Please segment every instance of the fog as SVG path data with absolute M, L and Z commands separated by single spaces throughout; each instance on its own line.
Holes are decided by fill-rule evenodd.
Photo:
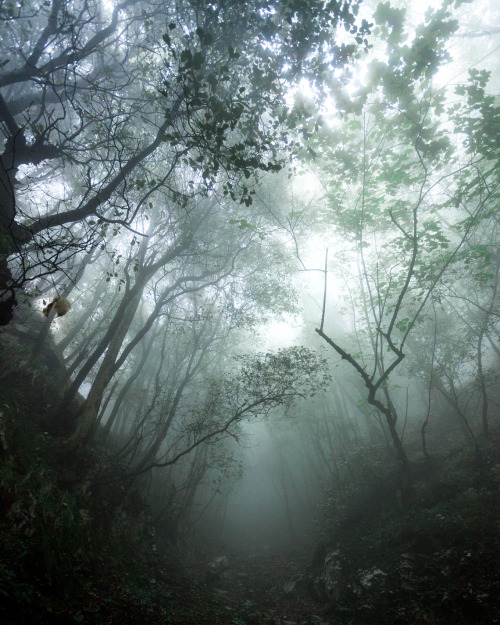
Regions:
M 138 568 L 149 588 L 179 577 L 235 602 L 221 621 L 207 612 L 200 622 L 241 623 L 468 623 L 500 618 L 498 573 L 479 573 L 482 558 L 491 568 L 499 550 L 497 497 L 500 486 L 499 198 L 500 180 L 500 7 L 495 0 L 352 2 L 153 0 L 66 0 L 47 2 L 0 2 L 2 32 L 0 64 L 0 487 L 6 502 L 1 511 L 0 590 L 22 622 L 31 622 L 35 597 L 47 597 L 74 574 L 66 605 L 48 605 L 40 624 L 54 614 L 91 624 L 93 599 L 72 599 L 74 591 Z M 161 622 L 196 622 L 196 615 L 182 620 L 176 607 Z M 99 602 L 95 624 L 114 622 Z M 40 567 L 30 578 L 30 562 Z

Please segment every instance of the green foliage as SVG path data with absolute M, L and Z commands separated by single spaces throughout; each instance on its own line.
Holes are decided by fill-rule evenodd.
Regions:
M 299 401 L 312 397 L 326 388 L 331 378 L 326 361 L 313 351 L 303 347 L 290 347 L 271 352 L 237 357 L 238 373 L 212 378 L 204 393 L 202 402 L 196 410 L 187 429 L 190 434 L 195 434 L 198 441 L 217 440 L 229 431 L 238 438 L 238 425 L 244 420 L 252 418 L 266 418 L 281 411 L 285 412 Z
M 470 153 L 480 154 L 489 160 L 498 158 L 500 147 L 499 131 L 500 127 L 500 107 L 495 105 L 495 96 L 487 95 L 486 89 L 491 73 L 485 70 L 469 69 L 469 84 L 461 85 L 456 88 L 456 93 L 461 96 L 466 96 L 466 102 L 459 108 L 453 110 L 455 122 L 458 128 L 462 129 L 466 136 L 465 145 Z
M 204 28 L 196 28 L 196 37 L 186 37 L 171 23 L 169 32 L 162 35 L 169 52 L 161 94 L 165 97 L 165 115 L 173 122 L 163 138 L 176 150 L 182 151 L 182 161 L 200 174 L 209 189 L 223 172 L 222 184 L 224 194 L 250 207 L 252 195 L 241 181 L 260 177 L 262 173 L 279 171 L 287 162 L 287 152 L 295 143 L 287 131 L 287 122 L 295 126 L 298 120 L 287 117 L 286 92 L 296 76 L 307 76 L 309 72 L 325 71 L 332 62 L 342 63 L 356 51 L 356 45 L 336 45 L 331 37 L 332 29 L 341 23 L 362 45 L 370 26 L 366 23 L 357 26 L 354 16 L 358 8 L 357 2 L 346 3 L 341 11 L 333 2 L 331 7 L 317 2 L 271 2 L 267 8 L 256 11 L 251 4 L 229 3 L 207 8 Z M 176 124 L 180 112 L 177 94 L 181 89 L 183 96 L 182 112 L 192 132 L 186 133 L 185 124 Z M 229 30 L 234 45 L 225 46 L 225 34 Z M 273 46 L 263 46 L 261 42 L 271 40 Z M 283 79 L 283 66 L 287 66 L 286 74 L 287 82 Z M 281 19 L 276 19 L 276 11 L 282 14 Z
M 320 357 L 315 352 L 304 347 L 282 348 L 275 352 L 240 357 L 241 371 L 235 380 L 246 398 L 245 403 L 250 405 L 256 402 L 263 402 L 270 407 L 280 405 L 288 407 L 300 399 L 306 399 L 325 389 L 331 379 L 326 360 Z
M 266 235 L 265 231 L 261 230 L 256 226 L 250 223 L 245 219 L 230 219 L 228 223 L 232 225 L 238 225 L 239 229 L 242 230 L 248 229 L 257 233 L 261 239 Z

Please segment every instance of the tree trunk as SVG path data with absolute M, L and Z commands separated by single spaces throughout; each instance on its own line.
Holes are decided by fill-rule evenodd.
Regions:
M 95 423 L 104 393 L 116 370 L 115 366 L 116 360 L 121 348 L 126 335 L 141 301 L 142 288 L 128 304 L 118 324 L 112 340 L 109 345 L 84 404 L 82 413 L 79 419 L 76 431 L 72 435 L 72 440 L 84 441 L 88 439 Z
M 487 437 L 489 434 L 488 409 L 488 397 L 483 368 L 482 357 L 482 342 L 484 334 L 483 328 L 481 328 L 478 338 L 478 345 L 477 349 L 478 353 L 478 379 L 481 396 L 481 418 L 483 434 Z

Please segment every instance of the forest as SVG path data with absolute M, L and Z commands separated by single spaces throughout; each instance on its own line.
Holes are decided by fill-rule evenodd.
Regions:
M 500 620 L 500 4 L 492 0 L 0 0 L 0 621 L 6 625 L 493 625 Z

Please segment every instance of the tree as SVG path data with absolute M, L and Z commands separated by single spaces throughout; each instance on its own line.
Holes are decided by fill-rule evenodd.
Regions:
M 233 429 L 244 420 L 269 417 L 277 409 L 288 410 L 299 400 L 312 397 L 325 388 L 330 378 L 326 361 L 312 351 L 302 347 L 282 348 L 276 352 L 239 357 L 239 371 L 233 374 L 229 373 L 209 381 L 204 393 L 204 402 L 194 409 L 194 418 L 190 424 L 190 431 L 196 433 L 195 439 L 172 454 L 163 459 L 158 459 L 141 468 L 139 472 L 143 472 L 155 467 L 163 467 L 172 465 L 204 443 L 230 436 Z
M 0 18 L 5 30 L 4 45 L 9 54 L 0 77 L 0 113 L 4 138 L 0 175 L 1 206 L 0 225 L 0 294 L 3 298 L 3 321 L 7 323 L 17 290 L 37 278 L 63 269 L 76 253 L 87 251 L 119 228 L 135 230 L 137 219 L 148 212 L 152 201 L 167 201 L 172 212 L 196 194 L 212 192 L 222 177 L 223 193 L 250 206 L 252 199 L 250 181 L 265 172 L 279 170 L 286 157 L 277 150 L 287 144 L 285 95 L 289 85 L 300 75 L 341 64 L 352 55 L 368 30 L 366 22 L 356 27 L 357 2 L 346 2 L 341 9 L 336 2 L 285 2 L 278 0 L 204 2 L 196 0 L 175 3 L 168 0 L 123 0 L 110 9 L 99 0 L 84 1 L 53 0 L 40 6 L 35 2 L 2 5 Z M 341 25 L 353 35 L 353 44 L 335 44 L 332 33 Z M 180 171 L 192 181 L 189 189 L 179 190 L 175 181 Z
M 445 42 L 457 25 L 444 8 L 428 14 L 426 24 L 417 28 L 413 41 L 405 44 L 404 11 L 380 4 L 374 14 L 378 31 L 384 35 L 386 60 L 373 59 L 368 72 L 368 83 L 360 87 L 356 98 L 337 101 L 343 117 L 337 129 L 325 129 L 308 140 L 307 149 L 322 158 L 317 170 L 322 178 L 328 204 L 321 221 L 345 242 L 344 248 L 336 252 L 337 263 L 352 283 L 358 310 L 358 328 L 367 336 L 367 342 L 356 352 L 325 330 L 327 265 L 325 261 L 325 295 L 321 324 L 316 331 L 360 376 L 367 389 L 367 401 L 383 414 L 402 467 L 409 472 L 409 462 L 397 426 L 399 413 L 391 395 L 390 380 L 406 355 L 405 347 L 410 333 L 416 332 L 430 298 L 454 264 L 482 247 L 470 243 L 480 224 L 491 219 L 498 191 L 497 169 L 494 164 L 498 154 L 497 133 L 488 132 L 489 125 L 497 123 L 498 111 L 484 91 L 486 76 L 473 70 L 470 84 L 456 90 L 461 100 L 452 104 L 448 102 L 446 90 L 433 88 L 432 78 L 446 57 Z M 455 141 L 450 139 L 449 120 L 454 123 Z

